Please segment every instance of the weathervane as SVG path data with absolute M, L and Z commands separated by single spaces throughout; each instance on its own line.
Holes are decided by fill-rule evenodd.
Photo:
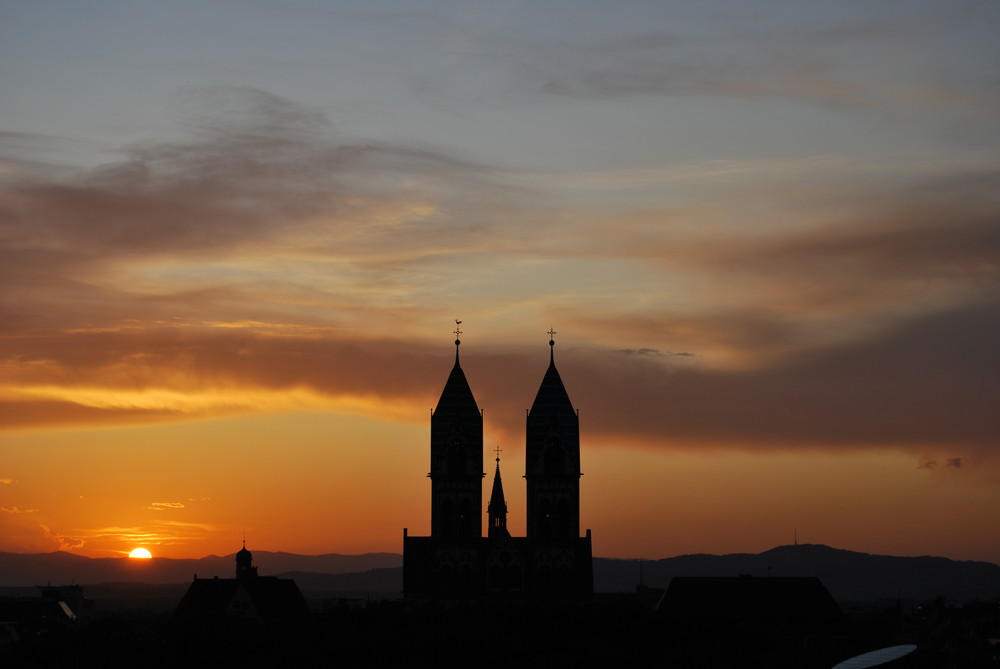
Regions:
M 546 333 L 550 335 L 550 340 L 549 342 L 550 346 L 554 346 L 554 335 L 558 333 L 551 327 L 550 326 L 550 330 Z
M 455 340 L 456 345 L 460 345 L 460 336 L 462 333 L 460 326 L 463 321 L 459 319 L 455 319 L 456 329 L 453 331 L 456 336 L 456 342 Z

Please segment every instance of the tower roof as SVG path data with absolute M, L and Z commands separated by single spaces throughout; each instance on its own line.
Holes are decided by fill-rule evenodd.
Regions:
M 458 352 L 459 341 L 456 339 L 456 352 L 455 363 L 447 380 L 435 410 L 435 414 L 441 413 L 457 415 L 472 413 L 479 415 L 480 411 L 460 364 Z
M 248 560 L 252 559 L 252 553 L 246 547 L 244 539 L 242 547 L 236 554 L 236 560 L 239 561 L 242 559 Z
M 550 339 L 550 363 L 546 371 L 531 408 L 530 414 L 540 411 L 544 413 L 559 414 L 568 412 L 575 415 L 575 411 L 554 362 L 554 340 Z

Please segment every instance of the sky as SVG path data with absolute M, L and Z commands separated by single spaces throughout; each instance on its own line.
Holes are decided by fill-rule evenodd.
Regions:
M 402 552 L 402 532 L 429 533 L 429 416 L 453 364 L 455 319 L 462 319 L 462 366 L 485 417 L 484 459 L 490 472 L 498 446 L 513 535 L 524 533 L 524 418 L 548 364 L 548 329 L 556 330 L 555 361 L 580 416 L 582 441 L 581 515 L 599 557 L 656 558 L 693 553 L 757 552 L 798 541 L 866 552 L 1000 562 L 1000 7 L 996 0 L 605 2 L 582 1 L 98 0 L 0 0 L 0 550 L 118 557 L 141 545 L 160 557 L 193 558 L 250 549 L 304 553 Z

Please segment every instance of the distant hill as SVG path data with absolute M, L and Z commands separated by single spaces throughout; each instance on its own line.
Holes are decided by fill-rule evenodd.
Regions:
M 985 562 L 959 561 L 938 557 L 897 557 L 848 551 L 823 545 L 780 546 L 759 554 L 688 555 L 652 561 L 596 559 L 594 566 L 595 589 L 604 592 L 633 592 L 641 576 L 645 586 L 665 588 L 674 576 L 734 576 L 745 574 L 757 577 L 778 576 L 817 576 L 838 602 L 865 601 L 894 598 L 929 600 L 939 597 L 954 600 L 984 599 L 989 600 L 1000 597 L 1000 565 Z
M 941 597 L 951 600 L 1000 599 L 1000 566 L 992 563 L 954 560 L 937 557 L 897 557 L 854 552 L 821 545 L 781 546 L 759 554 L 689 555 L 653 560 L 594 558 L 594 579 L 596 592 L 633 592 L 641 577 L 645 586 L 665 589 L 674 576 L 817 576 L 838 602 L 904 598 L 924 601 Z M 0 553 L 0 586 L 28 586 L 49 583 L 105 584 L 112 583 L 181 584 L 191 581 L 195 573 L 202 578 L 216 576 L 227 578 L 234 574 L 234 555 L 206 557 L 196 560 L 105 558 L 88 558 L 63 552 L 39 554 Z M 254 551 L 254 561 L 261 574 L 295 579 L 304 593 L 313 598 L 365 594 L 396 597 L 402 590 L 402 555 L 379 552 L 352 556 L 333 554 L 312 556 Z
M 65 552 L 33 554 L 0 553 L 0 586 L 29 586 L 49 583 L 58 584 L 88 584 L 122 582 L 157 584 L 184 583 L 191 581 L 196 573 L 201 578 L 215 577 L 230 578 L 235 574 L 235 554 L 191 559 L 154 558 L 145 560 L 125 558 L 89 558 Z M 328 574 L 363 572 L 371 569 L 401 567 L 403 558 L 398 554 L 374 553 L 359 555 L 330 554 L 310 556 L 280 552 L 254 551 L 254 562 L 262 575 L 276 575 L 283 572 L 314 572 Z

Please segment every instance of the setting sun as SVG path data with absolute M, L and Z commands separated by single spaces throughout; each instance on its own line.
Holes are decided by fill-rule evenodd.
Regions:
M 144 548 L 137 548 L 132 550 L 129 556 L 130 558 L 149 559 L 152 557 L 150 551 Z

